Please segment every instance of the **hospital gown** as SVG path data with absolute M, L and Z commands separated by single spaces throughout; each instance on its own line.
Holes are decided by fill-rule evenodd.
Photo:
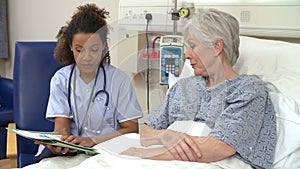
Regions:
M 145 121 L 146 124 L 156 129 L 165 129 L 175 121 L 193 120 L 206 123 L 212 130 L 209 135 L 227 143 L 233 147 L 238 152 L 233 156 L 258 169 L 266 168 L 270 168 L 273 162 L 277 137 L 276 132 L 276 119 L 275 112 L 266 87 L 264 83 L 258 76 L 252 75 L 241 75 L 236 78 L 224 82 L 212 87 L 207 87 L 205 78 L 199 76 L 195 76 L 180 80 L 170 89 L 169 93 L 164 101 L 155 111 L 150 114 Z

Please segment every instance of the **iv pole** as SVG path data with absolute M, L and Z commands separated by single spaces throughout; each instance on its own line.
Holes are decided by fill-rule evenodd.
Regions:
M 177 35 L 178 19 L 179 21 L 180 17 L 183 17 L 188 18 L 190 16 L 190 12 L 191 12 L 189 8 L 188 7 L 182 8 L 180 8 L 179 12 L 177 9 L 177 0 L 174 0 L 174 9 L 172 13 L 170 14 L 172 14 L 173 26 L 173 35 Z M 190 6 L 191 4 L 190 8 L 194 11 L 194 6 L 191 2 Z
M 173 35 L 176 35 L 177 33 L 177 19 L 174 19 L 173 22 Z M 174 0 L 174 11 L 177 11 L 177 0 Z M 172 17 L 174 17 L 173 15 Z

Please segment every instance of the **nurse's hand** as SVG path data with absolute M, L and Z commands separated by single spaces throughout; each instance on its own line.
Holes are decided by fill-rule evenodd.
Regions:
M 66 135 L 61 137 L 62 141 L 71 142 L 71 143 L 86 147 L 92 147 L 96 145 L 96 144 L 91 138 L 87 137 L 83 137 L 71 135 L 68 136 Z
M 76 150 L 67 148 L 56 146 L 54 146 L 47 144 L 41 142 L 35 141 L 35 144 L 39 144 L 43 145 L 49 149 L 53 154 L 59 155 L 63 155 L 67 153 L 74 153 L 78 151 Z

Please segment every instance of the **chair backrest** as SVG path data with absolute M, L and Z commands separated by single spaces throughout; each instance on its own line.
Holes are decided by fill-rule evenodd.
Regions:
M 13 109 L 13 80 L 8 78 L 0 77 L 0 112 L 2 112 L 8 110 L 12 111 Z
M 53 131 L 54 124 L 45 119 L 45 114 L 49 95 L 50 85 L 50 80 L 53 75 L 62 65 L 54 59 L 54 49 L 56 45 L 56 42 L 16 42 L 15 47 L 14 76 L 14 120 L 18 129 L 48 131 Z M 33 141 L 18 136 L 17 139 L 18 163 L 18 167 L 23 167 L 33 162 L 33 158 L 39 147 Z
M 12 122 L 13 122 L 13 80 L 7 78 L 1 77 L 0 78 L 0 160 L 6 158 L 7 156 L 7 132 L 6 127 L 8 127 L 8 124 Z

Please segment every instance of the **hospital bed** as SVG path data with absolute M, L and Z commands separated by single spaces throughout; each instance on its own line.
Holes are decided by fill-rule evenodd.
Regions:
M 270 94 L 276 110 L 278 134 L 278 138 L 275 159 L 273 166 L 274 169 L 288 168 L 289 169 L 300 168 L 300 114 L 299 110 L 300 100 L 300 87 L 297 85 L 300 84 L 300 56 L 300 44 L 295 44 L 281 41 L 261 39 L 249 37 L 241 36 L 240 55 L 235 68 L 239 73 L 250 74 L 257 74 L 267 83 L 270 89 Z M 102 153 L 91 157 L 84 155 L 80 155 L 72 159 L 68 157 L 57 157 L 46 160 L 42 163 L 29 166 L 26 168 L 49 168 L 49 166 L 59 168 L 71 168 L 75 169 L 84 168 L 104 168 L 108 169 L 117 168 L 128 166 L 132 168 L 145 168 L 149 169 L 168 168 L 184 169 L 182 168 L 199 169 L 230 169 L 243 168 L 243 165 L 233 159 L 210 164 L 206 164 L 178 161 L 156 161 L 118 155 L 119 152 L 131 146 L 139 146 L 139 134 L 128 134 L 110 140 L 95 146 Z M 179 78 L 170 78 L 170 85 L 174 84 L 178 79 L 193 75 L 193 72 L 189 65 L 187 61 Z M 35 103 L 28 103 L 33 105 Z

